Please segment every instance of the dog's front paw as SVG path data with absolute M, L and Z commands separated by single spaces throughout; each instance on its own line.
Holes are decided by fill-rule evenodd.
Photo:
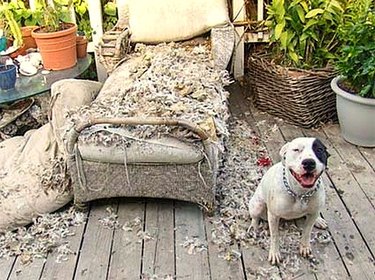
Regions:
M 276 265 L 280 263 L 281 258 L 280 253 L 278 250 L 272 250 L 272 248 L 269 252 L 269 255 L 268 260 L 272 265 Z
M 306 258 L 312 255 L 312 253 L 311 246 L 309 245 L 302 245 L 301 243 L 300 248 L 300 254 L 304 257 Z
M 321 217 L 318 217 L 315 222 L 314 226 L 319 229 L 326 229 L 328 228 L 328 224 L 326 220 Z

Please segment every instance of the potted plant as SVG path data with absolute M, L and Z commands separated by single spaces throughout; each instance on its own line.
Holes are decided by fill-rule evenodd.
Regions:
M 256 53 L 249 57 L 250 82 L 255 98 L 254 103 L 259 108 L 302 127 L 313 127 L 336 117 L 335 102 L 335 97 L 330 88 L 330 82 L 335 75 L 335 71 L 330 65 L 331 60 L 335 58 L 339 44 L 337 37 L 337 27 L 342 23 L 344 8 L 339 1 L 327 0 L 316 1 L 312 0 L 274 0 L 267 7 L 268 16 L 265 23 L 270 32 L 270 44 L 265 54 Z
M 5 90 L 11 89 L 15 87 L 16 79 L 16 71 L 17 73 L 16 66 L 12 64 L 10 65 L 0 65 L 0 89 Z
M 8 49 L 7 53 L 14 52 L 19 49 L 22 48 L 23 44 L 23 40 L 21 30 L 15 19 L 13 14 L 9 7 L 8 3 L 5 2 L 0 5 L 0 37 L 4 36 L 7 40 L 8 44 L 6 47 L 8 47 Z M 9 43 L 10 41 L 11 45 Z
M 39 11 L 35 12 L 26 6 L 24 1 L 20 0 L 13 0 L 7 3 L 9 9 L 12 13 L 15 20 L 21 28 L 21 30 L 24 46 L 25 51 L 30 48 L 36 48 L 35 39 L 31 35 L 31 31 L 36 28 L 39 23 L 35 15 L 39 13 Z
M 76 44 L 77 54 L 77 58 L 85 58 L 87 54 L 87 49 L 88 41 L 86 37 L 83 32 L 79 32 L 77 33 Z
M 373 0 L 355 0 L 350 3 L 347 14 L 345 18 L 339 34 L 342 44 L 336 64 L 340 75 L 332 80 L 331 86 L 336 94 L 337 104 L 337 110 L 342 136 L 349 142 L 360 146 L 375 147 L 375 124 L 374 120 L 375 112 L 375 5 Z
M 40 1 L 42 8 L 41 18 L 42 26 L 33 30 L 32 33 L 32 37 L 35 38 L 36 42 L 42 57 L 44 68 L 54 70 L 60 70 L 73 67 L 77 63 L 76 46 L 76 36 L 77 26 L 73 23 L 66 22 L 66 15 L 68 14 L 68 10 L 72 3 L 72 1 L 70 0 L 67 8 L 56 2 L 51 5 L 47 4 L 45 0 Z
M 3 2 L 0 7 L 7 9 L 9 14 L 8 17 L 11 17 L 14 22 L 20 27 L 22 38 L 23 43 L 21 47 L 18 47 L 18 51 L 10 55 L 14 58 L 17 57 L 19 54 L 24 55 L 29 48 L 37 48 L 35 40 L 31 35 L 31 31 L 34 29 L 40 24 L 39 19 L 41 14 L 41 10 L 33 11 L 25 5 L 24 1 L 20 0 L 13 0 L 8 2 Z M 5 15 L 3 15 L 2 19 L 6 20 Z

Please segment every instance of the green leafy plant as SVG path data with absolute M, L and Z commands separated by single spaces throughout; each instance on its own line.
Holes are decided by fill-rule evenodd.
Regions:
M 90 23 L 89 15 L 88 10 L 88 5 L 87 0 L 73 0 L 74 8 L 78 30 L 80 32 L 84 34 L 89 41 L 91 40 L 92 36 L 92 29 Z
M 53 4 L 48 4 L 46 0 L 39 0 L 37 4 L 39 5 L 36 10 L 34 14 L 35 16 L 41 24 L 44 32 L 54 32 L 62 30 L 66 27 L 63 23 L 70 22 L 71 20 L 70 14 L 69 10 L 72 4 L 72 0 L 63 0 L 53 1 Z
M 375 5 L 373 0 L 352 0 L 349 3 L 343 25 L 341 26 L 339 36 L 342 43 L 336 65 L 338 70 L 345 78 L 343 86 L 350 91 L 357 93 L 362 97 L 375 98 Z
M 76 20 L 78 28 L 78 31 L 83 32 L 86 37 L 89 41 L 91 40 L 93 31 L 90 24 L 90 20 L 88 10 L 88 0 L 73 0 L 74 9 L 76 16 Z M 118 17 L 117 16 L 117 8 L 116 4 L 112 1 L 106 0 L 102 1 L 103 11 L 103 28 L 105 32 L 113 28 L 117 22 Z M 55 0 L 58 1 L 65 1 L 63 0 Z
M 8 4 L 9 9 L 13 14 L 15 19 L 20 26 L 25 26 L 38 25 L 37 19 L 36 19 L 31 10 L 31 9 L 26 6 L 24 1 L 20 0 L 11 0 Z
M 13 46 L 15 47 L 19 47 L 21 46 L 23 42 L 21 30 L 9 6 L 7 2 L 1 2 L 0 7 L 0 24 L 1 28 L 5 34 L 6 37 L 13 39 Z
M 106 2 L 103 7 L 104 14 L 103 17 L 103 27 L 104 31 L 107 31 L 112 29 L 116 24 L 118 19 L 117 12 L 117 7 L 115 3 L 111 1 L 106 1 Z
M 88 0 L 73 0 L 73 3 L 76 16 L 76 21 L 78 26 L 78 30 L 84 33 L 86 37 L 89 41 L 91 40 L 93 31 L 91 27 L 90 22 L 88 10 Z M 112 29 L 117 22 L 117 8 L 116 4 L 112 1 L 104 0 L 106 1 L 102 1 L 103 11 L 103 27 L 104 31 L 108 31 L 108 30 Z
M 271 32 L 271 46 L 273 54 L 277 61 L 286 66 L 302 68 L 316 68 L 325 67 L 330 61 L 336 57 L 337 50 L 340 43 L 338 39 L 337 29 L 342 22 L 344 11 L 343 2 L 340 0 L 274 0 L 267 7 L 267 16 L 266 24 L 269 28 Z

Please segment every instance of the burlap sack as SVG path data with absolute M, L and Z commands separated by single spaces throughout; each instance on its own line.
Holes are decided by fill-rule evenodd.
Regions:
M 135 0 L 128 0 L 129 20 L 129 25 L 131 33 L 131 42 L 155 43 L 186 40 L 207 32 L 212 28 L 229 23 L 227 4 L 226 0 Z
M 67 109 L 86 104 L 92 101 L 100 89 L 102 84 L 95 82 L 72 80 L 65 80 L 54 84 L 52 91 L 52 121 L 38 129 L 28 131 L 25 135 L 11 138 L 0 143 L 0 232 L 13 229 L 19 226 L 26 225 L 39 215 L 52 212 L 69 202 L 72 198 L 69 176 L 66 172 L 66 165 L 61 136 L 61 132 L 66 125 L 65 114 Z

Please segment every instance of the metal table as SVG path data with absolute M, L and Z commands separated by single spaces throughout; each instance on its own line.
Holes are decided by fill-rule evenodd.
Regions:
M 70 78 L 74 78 L 78 76 L 84 72 L 89 66 L 91 62 L 91 57 L 87 54 L 86 58 L 78 59 L 77 64 L 73 67 L 68 69 L 55 71 L 51 71 L 47 74 L 42 74 L 40 69 L 37 74 L 33 76 L 25 76 L 21 75 L 17 78 L 15 88 L 7 90 L 0 89 L 0 104 L 8 103 L 11 102 L 27 98 L 49 91 L 53 83 L 60 80 Z

